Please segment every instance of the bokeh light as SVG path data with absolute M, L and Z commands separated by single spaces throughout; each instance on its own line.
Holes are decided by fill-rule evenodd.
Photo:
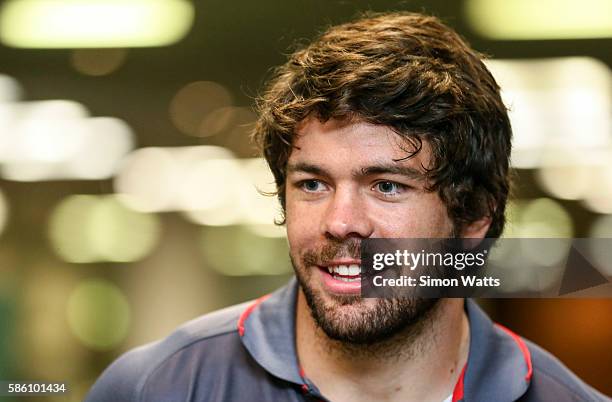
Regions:
M 206 121 L 206 117 L 217 110 L 231 105 L 232 100 L 231 93 L 220 84 L 209 81 L 197 81 L 186 85 L 178 91 L 171 101 L 169 111 L 171 120 L 180 131 L 186 134 L 194 136 L 206 136 L 214 133 L 207 131 L 213 124 L 210 118 Z M 202 123 L 207 121 L 207 122 L 201 131 Z
M 539 198 L 531 200 L 522 199 L 509 201 L 506 211 L 506 217 L 507 221 L 502 238 L 508 240 L 498 242 L 489 255 L 493 263 L 503 261 L 500 266 L 508 269 L 503 279 L 505 290 L 523 291 L 549 289 L 556 284 L 563 271 L 563 262 L 569 251 L 573 234 L 573 222 L 567 210 L 555 200 L 548 198 Z M 549 239 L 535 241 L 531 239 Z
M 194 168 L 189 180 L 186 184 L 182 205 L 188 220 L 198 224 L 220 226 L 242 223 L 252 227 L 253 233 L 260 234 L 269 237 L 283 237 L 282 229 L 275 228 L 273 224 L 280 216 L 280 206 L 276 196 L 271 195 L 275 191 L 274 179 L 264 160 L 260 158 L 208 161 L 199 169 Z M 206 183 L 206 187 L 199 184 L 198 190 L 198 183 Z
M 186 0 L 89 0 L 85 1 L 75 0 L 6 0 L 0 9 L 0 41 L 9 46 L 24 48 L 85 48 L 163 46 L 175 43 L 183 38 L 191 27 L 194 17 L 193 3 Z
M 126 207 L 114 196 L 75 195 L 66 198 L 55 208 L 51 216 L 49 227 L 49 236 L 54 249 L 60 257 L 69 262 L 80 263 L 87 263 L 100 261 L 121 262 L 135 261 L 144 258 L 153 248 L 156 244 L 160 233 L 160 226 L 156 216 L 135 211 Z
M 0 103 L 5 102 L 15 102 L 21 99 L 23 91 L 20 85 L 16 79 L 7 75 L 0 74 Z M 0 129 L 2 127 L 0 123 Z
M 216 210 L 225 205 L 234 203 L 233 208 L 239 209 L 239 204 L 235 202 L 240 196 L 240 192 L 249 185 L 244 179 L 243 172 L 239 163 L 234 159 L 214 159 L 199 161 L 192 166 L 190 170 L 185 172 L 185 176 L 178 196 L 181 209 L 188 210 Z
M 281 238 L 270 238 L 258 236 L 246 228 L 238 226 L 212 227 L 206 227 L 202 228 L 201 248 L 208 266 L 220 273 L 229 276 L 274 275 L 284 274 L 291 271 L 288 253 L 288 246 L 286 240 Z
M 571 200 L 581 199 L 591 187 L 592 168 L 589 164 L 587 158 L 581 151 L 574 148 L 559 148 L 546 150 L 542 157 L 542 164 L 536 176 L 543 189 L 553 196 L 560 199 Z
M 589 242 L 590 247 L 589 251 L 598 267 L 609 276 L 612 276 L 612 249 L 609 245 L 612 238 L 612 215 L 607 215 L 598 217 L 591 226 L 589 233 L 589 237 L 596 240 Z M 607 239 L 607 241 L 598 241 L 596 239 Z
M 214 225 L 230 225 L 238 222 L 243 214 L 241 202 L 242 192 L 247 191 L 249 184 L 245 179 L 241 166 L 235 159 L 214 159 L 206 161 L 202 161 L 192 167 L 183 184 L 179 202 L 182 210 L 186 211 L 187 215 L 191 220 L 201 224 Z
M 521 245 L 527 245 L 529 242 L 528 238 L 551 238 L 568 239 L 573 237 L 574 231 L 572 219 L 567 210 L 555 200 L 548 198 L 537 198 L 539 199 L 528 200 L 522 199 L 509 201 L 506 211 L 506 217 L 507 221 L 504 229 L 503 238 L 524 238 L 527 240 Z M 533 249 L 527 254 L 531 256 L 538 254 L 538 250 Z M 544 265 L 548 265 L 551 261 L 545 259 Z M 541 257 L 535 256 L 536 260 Z M 507 243 L 510 244 L 519 244 L 517 243 Z
M 97 117 L 87 119 L 87 129 L 82 132 L 83 137 L 83 145 L 75 156 L 64 162 L 66 177 L 97 180 L 110 178 L 116 173 L 122 160 L 133 148 L 135 144 L 134 135 L 131 129 L 123 120 L 109 117 Z
M 75 156 L 81 147 L 83 138 L 79 135 L 83 130 L 83 119 L 72 119 L 68 118 L 64 119 L 51 115 L 45 117 L 37 116 L 23 121 L 18 130 L 19 140 L 15 148 L 15 158 L 45 163 L 59 162 Z
M 591 155 L 589 159 L 594 159 L 597 161 L 592 168 L 590 173 L 588 190 L 582 203 L 592 211 L 603 214 L 612 214 L 612 150 L 604 150 L 599 155 L 595 154 Z
M 134 209 L 147 212 L 170 210 L 173 194 L 170 190 L 177 175 L 175 171 L 177 168 L 176 163 L 167 149 L 151 147 L 138 149 L 127 156 L 120 167 L 114 182 L 115 191 L 120 194 L 122 202 Z
M 568 253 L 574 231 L 571 217 L 567 211 L 562 205 L 550 198 L 541 198 L 530 201 L 526 204 L 520 215 L 520 227 L 519 232 L 521 239 L 521 247 L 522 251 L 531 261 L 544 266 L 552 266 L 559 263 Z M 542 247 L 542 244 L 531 242 L 528 238 L 555 238 L 560 240 L 554 242 L 546 243 L 546 247 Z
M 207 185 L 208 177 L 198 179 L 198 170 L 194 171 L 194 166 L 207 161 L 219 159 L 233 159 L 233 154 L 225 148 L 213 146 L 194 146 L 192 147 L 182 147 L 164 148 L 158 147 L 142 148 L 133 152 L 125 159 L 116 176 L 114 182 L 115 191 L 120 195 L 120 200 L 133 209 L 145 212 L 151 212 L 174 211 L 183 209 L 182 203 L 197 202 L 199 192 L 223 191 L 224 187 L 215 189 Z M 193 192 L 193 197 L 189 197 L 189 192 Z
M 49 224 L 49 236 L 55 252 L 59 254 L 66 261 L 79 263 L 92 262 L 97 260 L 96 254 L 91 242 L 87 237 L 83 235 L 90 223 L 90 217 L 97 205 L 98 200 L 96 196 L 77 195 L 68 197 L 61 202 L 53 211 L 51 217 Z
M 585 153 L 611 147 L 612 117 L 609 112 L 612 107 L 612 75 L 607 65 L 596 59 L 585 57 L 568 57 L 562 58 L 531 60 L 487 60 L 487 65 L 502 88 L 502 98 L 508 107 L 514 133 L 512 157 L 512 166 L 519 168 L 537 168 L 542 162 L 542 154 L 545 149 L 572 148 Z
M 206 115 L 201 122 L 198 131 L 198 136 L 205 137 L 216 135 L 228 129 L 232 124 L 236 117 L 236 107 L 227 106 L 215 109 Z
M 540 198 L 529 201 L 524 205 L 524 209 L 520 213 L 520 227 L 519 232 L 522 237 L 561 238 L 572 238 L 574 232 L 572 219 L 566 209 L 558 202 L 550 198 Z
M 612 37 L 612 3 L 606 0 L 540 0 L 536 1 L 524 0 L 466 0 L 465 5 L 465 12 L 470 25 L 480 34 L 486 37 L 494 39 L 517 40 L 550 39 L 607 38 Z
M 280 217 L 281 207 L 277 197 L 275 196 L 276 186 L 274 177 L 267 164 L 263 158 L 242 159 L 244 170 L 248 184 L 242 191 L 245 195 L 244 200 L 245 222 L 252 224 L 267 225 L 271 224 Z
M 0 161 L 7 162 L 31 161 L 38 162 L 51 162 L 60 160 L 77 152 L 79 144 L 79 137 L 74 133 L 80 131 L 79 125 L 88 114 L 87 110 L 82 104 L 67 100 L 49 100 L 45 101 L 26 102 L 3 105 L 1 117 L 3 129 L 0 133 L 0 142 L 1 146 Z
M 90 76 L 102 76 L 107 75 L 119 69 L 125 62 L 127 55 L 127 49 L 74 49 L 71 54 L 71 64 L 75 70 L 82 74 Z
M 10 180 L 19 181 L 34 181 L 64 179 L 87 179 L 91 180 L 106 179 L 113 175 L 122 159 L 134 146 L 134 136 L 129 126 L 123 120 L 107 117 L 87 117 L 88 113 L 84 106 L 76 102 L 64 100 L 51 100 L 12 104 L 8 107 L 0 107 L 0 160 L 3 164 L 2 176 Z
M 80 283 L 71 293 L 67 305 L 67 314 L 68 322 L 73 333 L 81 342 L 90 348 L 97 350 L 109 350 L 118 346 L 126 337 L 130 324 L 130 309 L 128 301 L 121 290 L 112 282 L 102 279 L 89 279 Z
M 142 259 L 153 249 L 157 242 L 160 232 L 160 225 L 155 215 L 141 213 L 129 209 L 124 206 L 113 197 L 103 197 L 98 203 L 90 218 L 91 226 L 88 231 L 89 238 L 101 260 L 117 262 L 130 262 Z

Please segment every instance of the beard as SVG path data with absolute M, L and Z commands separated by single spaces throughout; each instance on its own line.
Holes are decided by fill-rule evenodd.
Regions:
M 363 345 L 373 345 L 390 339 L 400 333 L 407 333 L 412 329 L 417 330 L 438 304 L 439 299 L 423 298 L 365 299 L 358 295 L 332 295 L 317 287 L 316 269 L 327 261 L 337 258 L 346 257 L 358 259 L 360 250 L 360 240 L 352 238 L 342 241 L 333 239 L 321 248 L 308 250 L 300 257 L 291 256 L 291 261 L 298 281 L 315 322 L 329 338 L 346 344 Z

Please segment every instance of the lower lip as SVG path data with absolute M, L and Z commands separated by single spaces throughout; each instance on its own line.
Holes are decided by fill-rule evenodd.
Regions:
M 361 280 L 357 280 L 350 282 L 346 282 L 335 278 L 328 272 L 327 268 L 319 267 L 319 270 L 322 280 L 324 286 L 329 293 L 338 294 L 346 294 L 355 295 L 361 293 Z

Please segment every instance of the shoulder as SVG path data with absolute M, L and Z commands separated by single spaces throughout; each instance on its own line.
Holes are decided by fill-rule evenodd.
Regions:
M 93 386 L 86 398 L 86 402 L 92 402 L 113 401 L 117 402 L 138 401 L 142 391 L 151 375 L 162 366 L 179 359 L 183 366 L 195 363 L 188 360 L 198 359 L 198 353 L 191 353 L 202 348 L 219 350 L 219 344 L 224 343 L 222 348 L 226 354 L 231 345 L 239 345 L 238 328 L 237 324 L 241 314 L 248 306 L 250 301 L 207 314 L 185 324 L 180 327 L 165 339 L 142 346 L 125 353 L 107 368 Z
M 533 368 L 533 373 L 530 387 L 522 400 L 526 402 L 544 401 L 573 402 L 589 402 L 612 401 L 612 400 L 588 385 L 567 368 L 564 364 L 551 354 L 537 345 L 529 341 L 525 341 L 528 347 L 531 357 Z

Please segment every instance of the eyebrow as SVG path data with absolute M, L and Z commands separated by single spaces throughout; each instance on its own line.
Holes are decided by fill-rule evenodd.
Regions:
M 352 176 L 356 178 L 365 177 L 380 174 L 388 174 L 405 176 L 410 179 L 422 181 L 425 180 L 425 174 L 422 172 L 414 168 L 405 166 L 400 166 L 393 164 L 379 164 L 375 165 L 367 166 L 352 172 Z M 297 172 L 308 173 L 321 176 L 332 176 L 323 168 L 316 165 L 304 162 L 300 162 L 287 165 L 287 173 L 292 173 Z
M 329 176 L 326 170 L 316 165 L 303 162 L 299 162 L 294 164 L 288 164 L 286 168 L 287 174 L 296 172 L 309 173 L 322 176 Z
M 425 179 L 425 174 L 417 169 L 410 167 L 387 164 L 381 165 L 375 165 L 362 168 L 360 172 L 361 176 L 369 176 L 379 174 L 388 174 L 399 175 L 404 176 L 411 179 L 421 181 Z

